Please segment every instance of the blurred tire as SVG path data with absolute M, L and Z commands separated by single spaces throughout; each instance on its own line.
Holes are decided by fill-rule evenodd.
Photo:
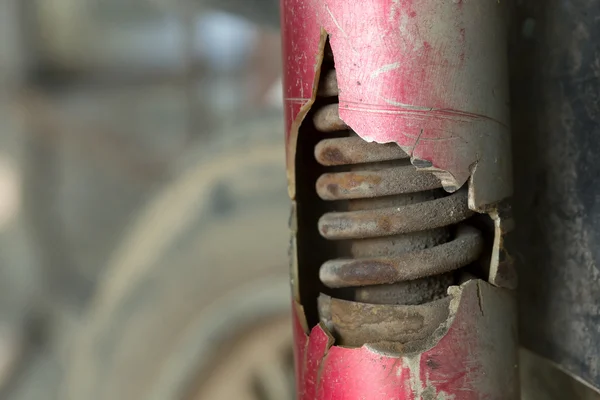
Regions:
M 261 372 L 278 363 L 288 366 L 291 330 L 288 320 L 289 290 L 287 282 L 287 261 L 289 201 L 286 194 L 282 115 L 277 113 L 242 121 L 217 134 L 217 144 L 197 150 L 184 164 L 179 177 L 167 185 L 141 213 L 112 259 L 79 332 L 67 368 L 62 398 L 70 400 L 144 400 L 193 399 L 207 392 L 216 400 L 226 399 L 217 391 L 210 392 L 211 382 L 222 378 L 214 375 L 221 369 L 233 377 L 237 368 L 239 376 L 223 388 L 236 398 L 260 399 L 276 396 L 283 400 L 285 390 L 291 396 L 291 383 L 280 389 L 269 383 L 269 374 Z M 253 359 L 230 363 L 242 354 L 252 354 Z M 256 329 L 271 338 L 266 347 Z M 248 374 L 239 374 L 240 366 L 245 363 Z M 251 350 L 261 343 L 263 347 L 258 351 Z

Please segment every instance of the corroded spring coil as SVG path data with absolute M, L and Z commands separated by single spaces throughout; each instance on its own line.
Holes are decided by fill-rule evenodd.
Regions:
M 320 269 L 320 280 L 331 289 L 346 288 L 344 296 L 351 309 L 360 303 L 367 305 L 419 305 L 434 302 L 446 297 L 447 288 L 455 282 L 452 272 L 479 259 L 483 249 L 483 239 L 480 231 L 462 222 L 472 215 L 467 205 L 467 193 L 464 189 L 451 194 L 442 191 L 439 179 L 429 172 L 418 171 L 410 162 L 410 157 L 396 144 L 369 143 L 356 136 L 340 118 L 336 97 L 338 93 L 335 69 L 324 72 L 318 93 L 325 104 L 314 113 L 313 123 L 320 132 L 337 132 L 334 137 L 321 140 L 315 148 L 315 158 L 327 171 L 317 179 L 316 190 L 322 200 L 333 202 L 335 211 L 323 214 L 318 223 L 320 235 L 338 244 L 340 257 L 325 262 Z M 365 338 L 345 340 L 347 344 L 360 345 L 364 342 L 386 340 L 390 338 Z M 323 311 L 320 305 L 321 319 L 332 310 Z M 369 307 L 371 314 L 385 315 Z M 341 131 L 348 132 L 348 137 L 339 137 Z M 365 317 L 372 323 L 377 323 L 372 317 Z M 345 316 L 338 316 L 337 320 L 344 320 Z

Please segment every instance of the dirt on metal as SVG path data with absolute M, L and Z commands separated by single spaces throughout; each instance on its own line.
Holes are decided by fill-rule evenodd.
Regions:
M 323 304 L 323 308 L 329 307 L 331 315 L 331 320 L 325 320 L 325 325 L 334 326 L 338 345 L 346 346 L 359 347 L 366 343 L 373 343 L 373 338 L 377 338 L 377 342 L 395 342 L 402 344 L 424 340 L 431 335 L 448 317 L 450 298 L 446 298 L 424 305 L 409 306 L 405 305 L 373 304 L 341 300 L 323 295 L 320 300 Z

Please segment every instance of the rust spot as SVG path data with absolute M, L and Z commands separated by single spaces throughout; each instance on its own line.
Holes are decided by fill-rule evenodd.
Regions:
M 341 174 L 342 179 L 340 181 L 340 185 L 344 187 L 350 188 L 355 186 L 359 186 L 363 184 L 376 185 L 382 182 L 382 178 L 375 174 L 350 173 Z
M 345 137 L 347 138 L 327 139 L 322 140 L 315 148 L 315 156 L 318 162 L 324 166 L 345 165 L 403 159 L 409 158 L 407 154 L 396 144 L 390 144 L 382 146 L 376 143 L 369 143 L 358 137 Z
M 377 224 L 380 229 L 385 232 L 389 232 L 391 228 L 391 224 L 392 225 L 390 220 L 389 217 L 385 216 L 381 216 L 377 221 Z
M 326 238 L 332 240 L 364 238 L 386 236 L 392 233 L 397 234 L 421 231 L 447 225 L 461 221 L 473 214 L 466 203 L 468 192 L 466 188 L 456 192 L 452 195 L 429 201 L 398 207 L 391 207 L 363 210 L 326 213 L 319 220 L 319 226 L 329 226 L 330 230 Z
M 372 171 L 368 170 L 362 171 L 336 172 L 323 174 L 318 179 L 316 184 L 317 192 L 322 199 L 327 200 L 362 199 L 395 195 L 399 194 L 410 193 L 440 188 L 441 184 L 440 180 L 432 174 L 419 173 L 413 165 L 397 166 Z M 337 190 L 331 190 L 329 185 L 337 185 Z M 398 181 L 404 181 L 406 185 L 399 185 Z
M 417 13 L 414 11 L 413 11 L 409 13 L 409 16 L 412 18 L 416 17 Z
M 335 196 L 338 195 L 339 191 L 339 186 L 336 184 L 328 184 L 327 187 L 327 191 Z
M 375 285 L 381 282 L 392 282 L 396 281 L 397 273 L 393 264 L 394 263 L 376 262 L 369 260 L 364 261 L 358 260 L 347 263 L 342 262 L 338 263 L 334 262 L 326 263 L 321 267 L 320 276 L 323 283 L 329 287 L 334 288 L 353 286 Z
M 332 147 L 327 147 L 322 150 L 321 156 L 328 164 L 329 165 L 335 165 L 346 164 L 350 163 L 350 160 L 347 160 L 342 152 L 338 148 Z

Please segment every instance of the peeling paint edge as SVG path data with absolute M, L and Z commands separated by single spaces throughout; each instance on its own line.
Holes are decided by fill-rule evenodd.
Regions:
M 392 358 L 408 358 L 416 356 L 434 348 L 448 333 L 453 324 L 458 313 L 465 289 L 470 285 L 478 285 L 476 292 L 479 293 L 479 286 L 483 283 L 493 286 L 488 282 L 484 280 L 473 278 L 459 285 L 454 285 L 449 287 L 447 293 L 451 298 L 448 308 L 449 312 L 448 316 L 430 336 L 425 340 L 413 343 L 412 346 L 407 346 L 406 351 L 389 351 L 382 348 L 386 346 L 378 346 L 377 343 L 368 343 L 355 349 L 363 348 L 375 354 Z M 299 319 L 307 339 L 312 332 L 307 326 L 303 307 L 299 302 L 294 300 L 294 309 Z M 321 322 L 318 325 L 323 332 L 327 335 L 328 339 L 327 350 L 335 345 L 335 339 L 326 325 Z
M 301 108 L 298 114 L 292 123 L 289 130 L 286 148 L 286 171 L 288 186 L 288 194 L 291 200 L 295 200 L 296 192 L 296 180 L 295 169 L 297 142 L 299 135 L 299 130 L 306 116 L 312 108 L 317 96 L 318 84 L 320 79 L 325 47 L 329 35 L 322 27 L 318 47 L 318 51 L 314 68 L 315 72 L 312 87 L 311 97 L 307 101 Z

